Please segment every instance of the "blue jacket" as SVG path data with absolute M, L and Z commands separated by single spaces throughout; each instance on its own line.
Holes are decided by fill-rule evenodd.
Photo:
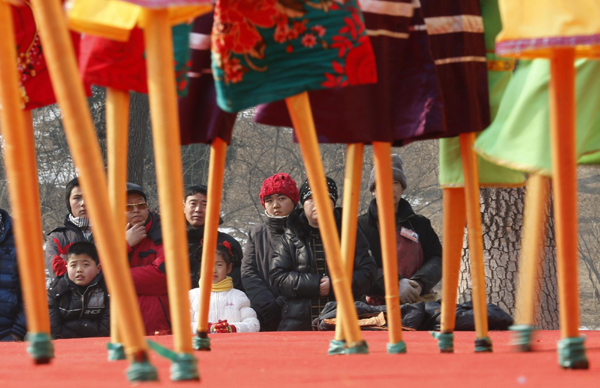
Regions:
M 16 251 L 13 233 L 11 216 L 4 210 L 0 209 L 3 227 L 0 233 L 0 341 L 13 341 L 15 336 L 21 339 L 26 335 L 26 324 L 19 278 Z

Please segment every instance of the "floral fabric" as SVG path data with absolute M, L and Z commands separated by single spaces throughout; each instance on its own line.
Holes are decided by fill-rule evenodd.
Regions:
M 224 110 L 234 112 L 263 103 L 280 100 L 307 90 L 373 83 L 377 81 L 374 57 L 369 39 L 366 34 L 363 18 L 354 0 L 341 1 L 325 0 L 219 0 L 216 5 L 212 39 L 213 73 L 216 81 L 218 105 Z

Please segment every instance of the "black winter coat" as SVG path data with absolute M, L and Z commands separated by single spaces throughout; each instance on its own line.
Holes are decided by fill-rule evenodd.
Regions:
M 422 267 L 410 278 L 419 282 L 422 287 L 422 295 L 431 290 L 441 279 L 442 273 L 442 247 L 438 237 L 431 225 L 430 221 L 426 217 L 415 214 L 410 205 L 403 197 L 400 201 L 396 214 L 396 230 L 399 231 L 403 227 L 415 231 L 419 236 L 419 242 L 423 251 L 424 261 Z M 373 295 L 385 295 L 385 290 L 382 266 L 382 258 L 379 229 L 377 224 L 378 214 L 376 201 L 374 198 L 371 202 L 367 213 L 358 218 L 359 229 L 364 233 L 368 241 L 375 260 L 379 269 L 374 287 L 369 293 Z M 402 276 L 398 275 L 398 280 L 402 279 Z
M 282 318 L 278 330 L 282 331 L 311 330 L 310 311 L 311 297 L 319 297 L 319 288 L 321 276 L 316 273 L 315 262 L 312 251 L 308 245 L 308 241 L 311 228 L 302 209 L 300 209 L 291 213 L 288 218 L 287 227 L 279 245 L 274 254 L 270 274 L 271 282 L 281 295 L 287 298 L 287 302 L 282 311 Z M 352 291 L 355 299 L 361 298 L 373 285 L 378 271 L 374 260 L 370 253 L 368 243 L 362 232 L 357 231 L 354 267 L 352 279 Z M 341 228 L 341 209 L 335 208 L 334 213 L 339 232 Z M 329 294 L 330 298 L 334 298 L 332 287 Z
M 101 337 L 110 336 L 110 307 L 109 296 L 102 273 L 98 274 L 87 287 L 81 287 L 72 282 L 68 277 L 68 273 L 55 279 L 48 290 L 48 298 L 52 338 L 70 338 Z
M 285 229 L 287 217 L 285 218 L 269 218 L 262 224 L 255 226 L 248 234 L 248 239 L 244 248 L 241 271 L 243 285 L 246 293 L 251 302 L 251 306 L 257 313 L 260 323 L 261 331 L 273 331 L 277 330 L 281 317 L 281 312 L 285 302 L 285 298 L 279 296 L 277 290 L 272 287 L 269 274 L 273 253 L 278 246 Z

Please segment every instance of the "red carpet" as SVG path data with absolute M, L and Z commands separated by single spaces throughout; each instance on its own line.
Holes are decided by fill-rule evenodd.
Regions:
M 586 371 L 561 370 L 557 364 L 556 342 L 560 338 L 557 331 L 537 332 L 535 340 L 536 353 L 512 353 L 508 347 L 510 332 L 490 332 L 494 345 L 494 354 L 474 354 L 474 332 L 460 332 L 455 335 L 455 354 L 438 354 L 436 341 L 426 332 L 403 332 L 409 353 L 402 355 L 390 355 L 386 353 L 387 332 L 363 332 L 370 347 L 371 355 L 331 356 L 325 355 L 333 332 L 308 332 L 229 334 L 212 335 L 212 352 L 194 352 L 199 360 L 201 382 L 170 382 L 169 361 L 152 354 L 152 361 L 159 371 L 160 383 L 150 386 L 166 386 L 245 387 L 378 387 L 465 387 L 595 387 L 600 386 L 600 332 L 584 331 L 590 368 Z M 106 338 L 54 341 L 56 357 L 50 365 L 35 366 L 26 352 L 27 343 L 0 343 L 0 387 L 69 387 L 131 387 L 125 376 L 127 361 L 107 362 Z M 151 338 L 165 345 L 172 345 L 172 336 Z

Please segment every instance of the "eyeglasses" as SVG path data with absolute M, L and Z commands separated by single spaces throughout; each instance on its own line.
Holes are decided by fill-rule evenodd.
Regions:
M 146 202 L 141 202 L 143 203 L 131 204 L 127 204 L 126 207 L 126 211 L 133 211 L 135 207 L 136 208 L 139 210 L 143 210 L 147 209 L 148 205 Z

